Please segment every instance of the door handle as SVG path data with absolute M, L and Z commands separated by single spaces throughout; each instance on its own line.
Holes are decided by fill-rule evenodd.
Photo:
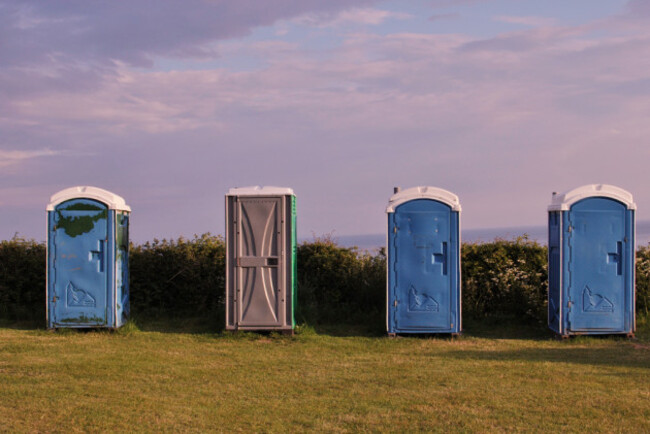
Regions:
M 442 272 L 443 276 L 448 274 L 448 242 L 442 242 L 442 253 L 434 253 L 432 256 L 432 263 L 441 265 Z
M 614 262 L 616 265 L 616 275 L 622 275 L 623 250 L 622 246 L 623 242 L 619 241 L 616 247 L 616 252 L 612 252 L 608 253 L 607 260 L 608 264 Z
M 101 239 L 98 242 L 98 250 L 94 251 L 90 251 L 90 260 L 98 260 L 98 272 L 104 272 L 105 256 L 106 252 L 105 251 L 105 240 Z

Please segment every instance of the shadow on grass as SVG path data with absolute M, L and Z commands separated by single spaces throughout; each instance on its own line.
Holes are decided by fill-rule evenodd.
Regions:
M 462 336 L 499 339 L 523 339 L 542 340 L 551 338 L 554 334 L 543 326 L 537 324 L 519 323 L 511 319 L 490 319 L 488 320 L 469 320 L 464 323 Z M 338 337 L 382 337 L 387 336 L 385 321 L 373 319 L 366 322 L 352 323 L 336 323 L 332 322 L 315 324 L 311 326 L 316 334 Z M 449 339 L 452 334 L 420 333 L 405 333 L 398 336 L 425 339 Z
M 463 335 L 473 337 L 493 339 L 514 339 L 543 340 L 551 338 L 556 335 L 544 325 L 527 322 L 518 322 L 511 318 L 489 318 L 480 320 L 472 319 L 465 319 L 463 325 Z
M 160 315 L 152 316 L 141 315 L 135 316 L 129 321 L 139 330 L 149 332 L 167 333 L 202 334 L 215 334 L 222 333 L 225 328 L 222 318 L 217 315 L 213 316 L 183 317 L 176 317 Z
M 139 314 L 133 316 L 121 330 L 125 333 L 140 331 L 166 333 L 225 335 L 224 315 L 199 316 L 193 317 L 188 316 L 146 315 Z M 556 335 L 543 325 L 517 322 L 511 319 L 488 319 L 476 320 L 468 319 L 464 321 L 462 336 L 491 339 L 546 340 L 551 339 Z M 304 323 L 296 327 L 296 334 L 313 334 L 336 337 L 385 337 L 387 334 L 384 323 L 375 317 L 366 321 L 350 322 L 327 322 L 315 324 Z M 46 326 L 45 321 L 32 319 L 16 321 L 0 317 L 0 328 L 19 330 L 44 330 Z M 646 319 L 640 319 L 637 323 L 637 341 L 641 348 L 645 348 L 650 341 L 650 322 Z M 424 339 L 450 339 L 450 334 L 405 334 L 404 337 Z M 573 341 L 582 339 L 625 340 L 622 336 L 603 336 L 577 337 L 568 340 Z M 74 329 L 78 331 L 103 329 Z M 269 333 L 260 332 L 260 337 Z
M 574 347 L 569 342 L 566 348 L 526 348 L 519 350 L 491 351 L 466 349 L 446 353 L 460 360 L 476 360 L 497 362 L 501 361 L 508 362 L 514 361 L 564 363 L 616 367 L 623 367 L 641 368 L 650 370 L 650 347 L 630 342 L 630 345 L 623 346 L 615 345 L 608 347 Z M 594 339 L 591 337 L 582 339 Z
M 169 333 L 206 334 L 212 334 L 231 335 L 225 331 L 225 324 L 221 319 L 208 317 L 184 317 L 172 318 L 150 317 L 138 317 L 133 320 L 138 330 L 150 332 Z M 379 337 L 385 335 L 382 329 L 364 324 L 334 324 L 327 323 L 318 325 L 301 324 L 296 326 L 295 333 L 300 334 L 306 333 L 338 337 Z M 264 330 L 258 331 L 241 331 L 232 335 L 239 335 L 243 336 L 254 335 L 266 336 L 275 332 Z
M 378 337 L 385 336 L 385 330 L 375 325 L 361 324 L 353 324 L 355 323 L 348 324 L 342 323 L 338 324 L 332 323 L 320 323 L 312 326 L 316 334 L 337 337 Z
M 164 333 L 176 333 L 199 334 L 208 333 L 212 334 L 221 332 L 225 329 L 223 323 L 217 319 L 209 317 L 179 317 L 149 316 L 132 317 L 120 330 L 140 331 L 148 331 Z M 16 330 L 45 330 L 47 327 L 45 320 L 18 320 L 0 319 L 0 328 Z M 60 332 L 69 330 L 80 333 L 105 331 L 110 333 L 112 330 L 101 327 L 80 328 L 74 327 L 60 327 L 56 330 Z
M 0 328 L 10 329 L 17 330 L 33 330 L 44 329 L 46 328 L 46 324 L 44 320 L 29 319 L 13 320 L 4 319 L 0 319 Z

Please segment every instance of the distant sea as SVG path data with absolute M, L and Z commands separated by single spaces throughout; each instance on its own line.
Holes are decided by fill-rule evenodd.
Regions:
M 502 239 L 511 240 L 520 236 L 527 235 L 528 239 L 533 240 L 545 245 L 547 242 L 547 226 L 523 226 L 521 227 L 491 228 L 479 229 L 464 229 L 461 234 L 463 242 L 490 242 L 496 239 Z M 340 246 L 350 247 L 357 246 L 359 249 L 372 251 L 385 246 L 386 240 L 386 234 L 348 235 L 344 235 L 338 236 L 334 234 L 332 237 Z M 637 246 L 644 246 L 650 244 L 650 221 L 637 222 L 636 229 L 636 238 Z M 310 241 L 312 238 L 304 238 L 299 241 Z

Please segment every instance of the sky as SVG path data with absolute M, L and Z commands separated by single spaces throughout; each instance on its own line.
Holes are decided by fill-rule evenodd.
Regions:
M 123 196 L 132 209 L 131 236 L 136 242 L 205 233 L 224 234 L 224 196 L 231 187 L 265 185 L 293 187 L 298 199 L 298 236 L 377 234 L 385 231 L 385 208 L 395 186 L 436 185 L 460 196 L 462 225 L 467 229 L 544 225 L 551 194 L 593 183 L 613 184 L 633 192 L 640 221 L 650 218 L 650 2 L 639 0 L 420 0 L 398 1 L 348 0 L 187 0 L 71 1 L 0 0 L 0 240 L 19 236 L 45 240 L 45 208 L 54 192 L 76 185 L 94 185 Z

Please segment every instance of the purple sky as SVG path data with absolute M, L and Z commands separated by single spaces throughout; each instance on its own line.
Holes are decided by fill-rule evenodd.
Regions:
M 385 224 L 385 206 L 394 186 L 432 185 L 448 189 L 461 197 L 463 228 L 544 225 L 551 193 L 590 183 L 610 183 L 634 193 L 640 221 L 650 219 L 650 45 L 650 2 L 639 0 L 553 0 L 534 2 L 517 0 L 413 1 L 332 0 L 232 1 L 52 1 L 0 0 L 0 238 L 19 235 L 44 240 L 46 203 L 54 192 L 75 185 L 95 185 L 122 195 L 133 209 L 132 238 L 137 241 L 207 232 L 223 233 L 223 196 L 230 187 L 260 184 L 293 187 L 298 196 L 299 236 L 333 232 L 337 235 L 383 233 Z

